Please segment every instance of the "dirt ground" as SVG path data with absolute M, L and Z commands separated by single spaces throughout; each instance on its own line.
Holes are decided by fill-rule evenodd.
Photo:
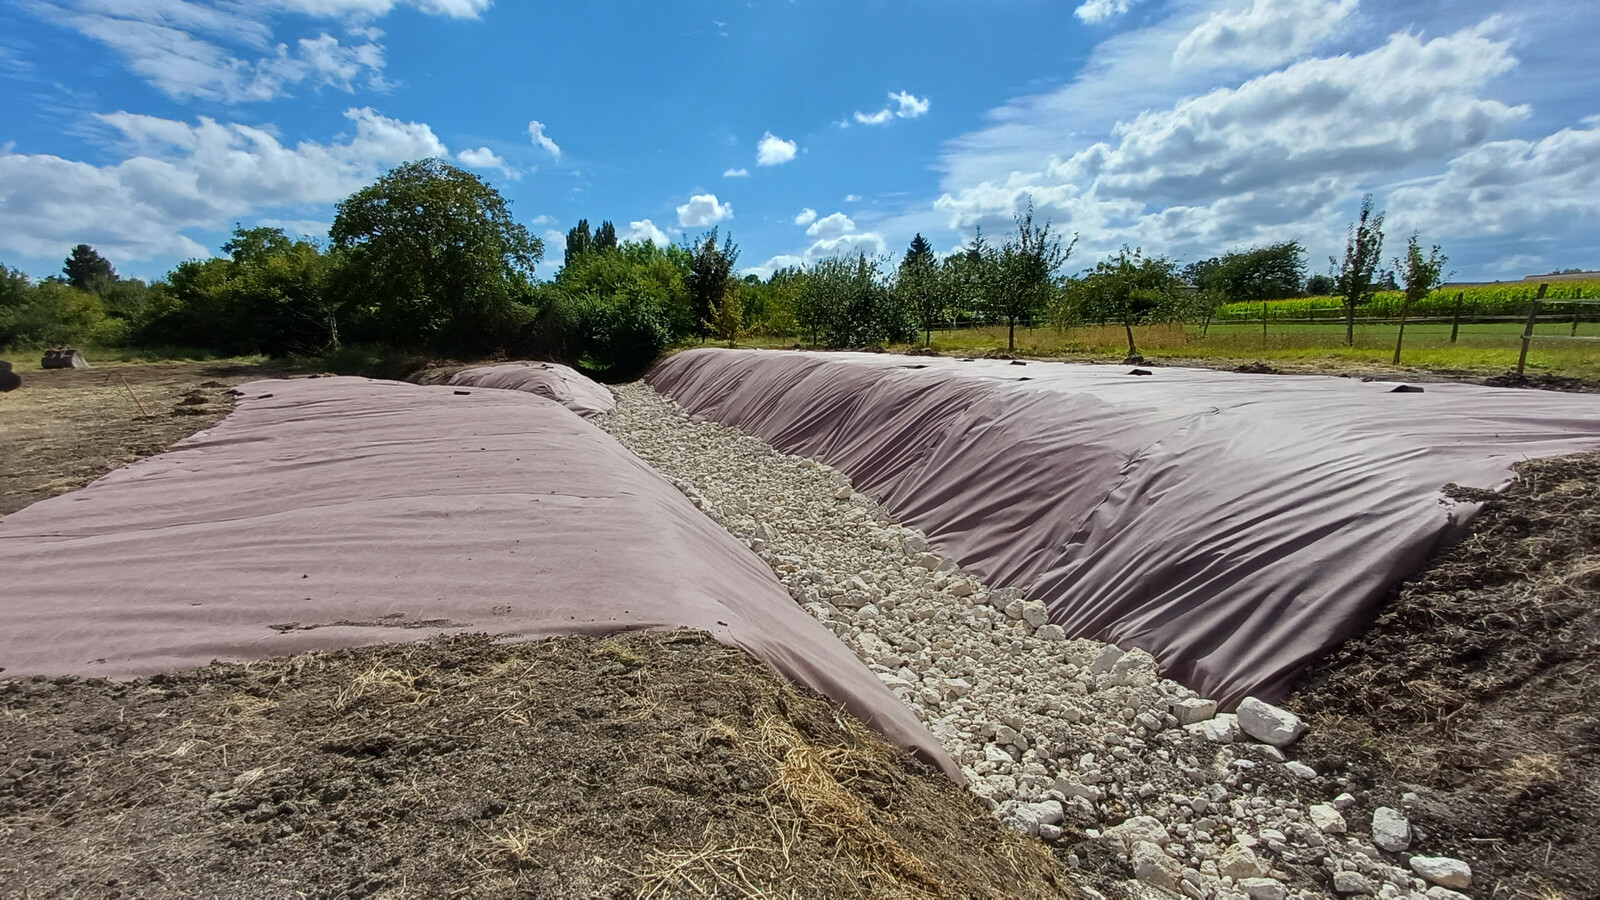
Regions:
M 1600 649 L 1600 453 L 1521 463 L 1516 484 L 1504 495 L 1456 488 L 1456 495 L 1486 503 L 1467 538 L 1444 551 L 1420 574 L 1399 588 L 1370 633 L 1345 645 L 1314 671 L 1289 704 L 1314 724 L 1300 749 L 1301 758 L 1324 767 L 1350 763 L 1370 774 L 1372 795 L 1396 807 L 1408 789 L 1420 795 L 1411 818 L 1436 849 L 1451 848 L 1471 862 L 1478 897 L 1600 898 Z
M 78 488 L 108 472 L 141 458 L 165 451 L 177 441 L 220 421 L 233 406 L 225 392 L 234 384 L 277 373 L 262 367 L 222 363 L 172 363 L 110 366 L 84 369 L 21 372 L 22 388 L 0 395 L 0 432 L 4 441 L 4 464 L 0 466 L 0 517 L 43 499 Z
M 212 667 L 128 683 L 46 679 L 0 681 L 0 892 L 11 897 L 744 897 L 1072 897 L 1063 869 L 1039 843 L 1003 829 L 963 789 L 879 738 L 836 707 L 697 632 L 656 632 L 507 645 L 479 636 Z

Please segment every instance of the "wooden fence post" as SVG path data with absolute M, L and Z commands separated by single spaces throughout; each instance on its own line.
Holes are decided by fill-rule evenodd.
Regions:
M 1571 336 L 1576 336 L 1580 319 L 1582 308 L 1582 304 L 1574 304 L 1573 320 L 1571 327 Z M 1575 299 L 1582 300 L 1582 289 L 1578 287 Z
M 1263 300 L 1262 326 L 1263 350 L 1267 345 L 1267 332 L 1268 324 L 1267 320 L 1268 312 L 1268 303 Z
M 1549 283 L 1541 283 L 1531 305 L 1530 312 L 1522 339 L 1517 372 L 1519 378 L 1523 376 L 1527 354 L 1533 335 L 1538 312 L 1542 301 L 1546 295 Z
M 1454 308 L 1452 327 L 1450 338 L 1450 343 L 1455 344 L 1457 339 L 1464 296 L 1464 292 L 1458 292 Z
M 1401 352 L 1405 327 L 1409 304 L 1409 296 L 1402 297 L 1402 306 L 1399 319 L 1399 325 L 1395 350 L 1393 356 L 1392 364 L 1398 366 L 1401 359 Z

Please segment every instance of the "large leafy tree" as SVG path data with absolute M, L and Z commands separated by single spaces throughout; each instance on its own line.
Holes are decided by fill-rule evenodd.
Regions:
M 1334 286 L 1335 293 L 1342 298 L 1347 328 L 1346 343 L 1352 347 L 1354 340 L 1354 314 L 1357 307 L 1369 301 L 1376 292 L 1375 280 L 1380 262 L 1384 235 L 1383 230 L 1384 212 L 1374 212 L 1373 196 L 1368 194 L 1363 197 L 1357 222 L 1351 224 L 1348 229 L 1346 249 L 1343 260 L 1330 256 L 1330 264 L 1335 267 Z
M 1143 255 L 1141 250 L 1124 247 L 1116 255 L 1104 260 L 1071 284 L 1069 290 L 1080 319 L 1115 322 L 1125 327 L 1129 359 L 1137 357 L 1133 325 L 1172 320 L 1181 317 L 1185 309 L 1176 262 L 1164 257 Z
M 727 294 L 739 252 L 730 235 L 718 246 L 718 230 L 714 227 L 695 243 L 691 251 L 689 271 L 685 284 L 690 296 L 693 333 L 702 340 L 712 333 L 717 308 Z
M 576 226 L 567 232 L 563 266 L 571 266 L 576 258 L 590 251 L 594 245 L 594 239 L 587 219 L 581 219 Z
M 69 256 L 64 260 L 63 273 L 68 283 L 79 290 L 95 290 L 103 283 L 117 280 L 117 276 L 112 264 L 87 244 L 79 244 L 73 248 Z
M 503 346 L 514 339 L 516 330 L 532 316 L 532 307 L 522 302 L 531 294 L 530 279 L 543 253 L 543 243 L 512 218 L 505 199 L 481 178 L 435 158 L 404 164 L 339 203 L 330 233 L 335 248 L 345 254 L 340 269 L 342 293 L 372 337 L 392 344 L 449 353 L 477 353 Z
M 902 304 L 911 314 L 924 333 L 924 346 L 931 344 L 931 329 L 943 320 L 947 303 L 938 261 L 931 245 L 919 232 L 913 239 L 898 269 L 895 290 L 900 295 Z
M 1304 248 L 1296 241 L 1287 241 L 1265 246 L 1230 252 L 1221 257 L 1194 263 L 1184 269 L 1184 278 L 1198 290 L 1218 292 L 1232 301 L 1258 301 L 1298 296 L 1305 277 Z
M 987 315 L 992 320 L 1004 320 L 1008 328 L 1008 350 L 1015 350 L 1015 328 L 1018 321 L 1031 322 L 1044 311 L 1052 295 L 1053 277 L 1068 258 L 1077 240 L 1076 236 L 1064 246 L 1048 221 L 1041 224 L 1035 222 L 1033 206 L 1030 202 L 1025 212 L 1015 217 L 1015 229 L 1001 245 L 995 262 L 990 289 L 983 292 Z

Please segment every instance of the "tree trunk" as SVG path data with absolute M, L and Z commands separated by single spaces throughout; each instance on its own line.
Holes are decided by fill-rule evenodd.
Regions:
M 1130 358 L 1137 355 L 1133 333 L 1131 327 L 1131 322 L 1125 319 L 1124 322 L 1128 343 L 1128 355 Z
M 1345 307 L 1347 331 L 1346 341 L 1348 346 L 1353 347 L 1354 319 L 1354 304 L 1347 298 L 1345 303 Z
M 1014 352 L 1015 317 L 1008 317 L 1008 352 Z

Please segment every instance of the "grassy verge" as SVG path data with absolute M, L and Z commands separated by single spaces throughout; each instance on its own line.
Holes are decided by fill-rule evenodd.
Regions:
M 1148 358 L 1210 362 L 1228 364 L 1265 360 L 1334 369 L 1390 365 L 1398 329 L 1392 325 L 1357 325 L 1355 346 L 1345 346 L 1343 324 L 1272 324 L 1264 337 L 1259 325 L 1214 324 L 1203 334 L 1199 326 L 1161 325 L 1135 327 L 1134 333 L 1139 352 Z M 1432 323 L 1407 325 L 1401 365 L 1410 369 L 1481 375 L 1499 374 L 1516 367 L 1523 325 L 1513 323 L 1462 324 L 1456 343 L 1450 343 L 1450 325 Z M 1060 329 L 1049 327 L 1017 330 L 1015 356 L 1119 360 L 1127 354 L 1126 335 L 1119 326 Z M 1600 380 L 1600 344 L 1535 341 L 1528 358 L 1528 372 Z M 948 355 L 978 355 L 1007 351 L 1007 332 L 1002 326 L 935 332 L 931 342 L 932 349 Z M 753 338 L 740 343 L 750 347 L 793 347 L 794 338 Z M 1570 325 L 1541 325 L 1538 334 L 1569 335 Z M 1586 323 L 1579 328 L 1579 335 L 1600 336 L 1600 325 Z M 897 350 L 913 349 L 917 344 L 889 348 Z

